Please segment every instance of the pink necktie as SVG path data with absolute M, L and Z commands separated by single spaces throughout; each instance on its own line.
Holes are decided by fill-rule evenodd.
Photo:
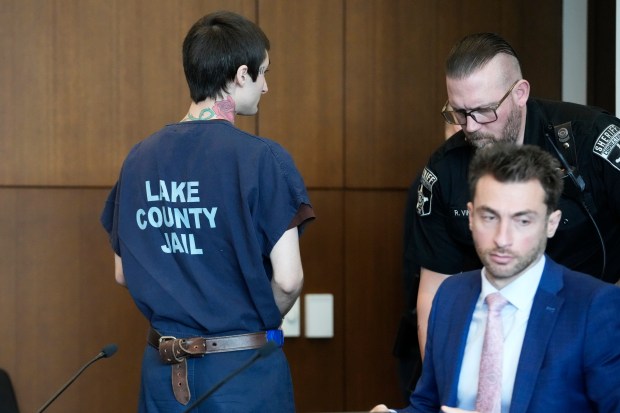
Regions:
M 499 413 L 501 410 L 501 392 L 503 349 L 503 332 L 501 312 L 504 307 L 508 302 L 498 291 L 488 295 L 485 299 L 488 306 L 488 315 L 481 358 L 477 398 L 476 403 L 476 410 L 482 413 Z

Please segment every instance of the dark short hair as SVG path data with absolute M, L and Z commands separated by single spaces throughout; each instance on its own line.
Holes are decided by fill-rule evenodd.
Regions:
M 191 97 L 194 102 L 199 102 L 208 98 L 215 99 L 222 96 L 222 92 L 227 92 L 226 86 L 234 80 L 238 68 L 243 65 L 247 65 L 249 74 L 254 82 L 257 78 L 260 66 L 263 62 L 270 47 L 269 41 L 265 34 L 255 23 L 236 13 L 225 11 L 219 11 L 207 15 L 198 20 L 190 29 L 183 43 L 183 66 Z
M 517 68 L 520 73 L 520 66 L 519 59 L 515 51 L 507 41 L 495 33 L 477 33 L 466 36 L 454 45 L 448 56 L 446 63 L 446 76 L 450 78 L 461 79 L 470 75 L 480 69 L 496 56 L 502 53 L 515 57 Z
M 563 182 L 559 162 L 549 153 L 537 146 L 531 145 L 517 145 L 505 143 L 497 143 L 478 150 L 469 166 L 469 187 L 472 201 L 475 196 L 477 182 L 482 176 L 490 175 L 496 180 L 503 183 L 518 183 L 539 180 L 545 192 L 545 202 L 549 214 L 557 209 L 559 199 L 563 189 Z

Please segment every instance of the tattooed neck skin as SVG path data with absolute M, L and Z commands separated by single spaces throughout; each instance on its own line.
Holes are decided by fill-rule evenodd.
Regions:
M 216 101 L 207 100 L 197 103 L 192 103 L 189 111 L 182 121 L 210 120 L 215 119 L 221 119 L 226 120 L 234 124 L 235 114 L 235 103 L 231 96 L 227 95 L 225 99 Z

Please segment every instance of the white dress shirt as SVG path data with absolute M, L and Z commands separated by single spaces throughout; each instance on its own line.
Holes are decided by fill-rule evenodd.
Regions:
M 505 413 L 509 411 L 513 390 L 517 367 L 532 305 L 544 268 L 545 260 L 544 254 L 535 264 L 515 280 L 499 291 L 510 302 L 501 311 L 504 335 L 504 349 L 502 373 L 501 413 Z M 487 279 L 485 268 L 481 272 L 482 282 L 482 289 L 475 308 L 469 330 L 458 384 L 457 407 L 467 410 L 475 410 L 480 362 L 488 311 L 485 299 L 487 295 L 498 291 Z

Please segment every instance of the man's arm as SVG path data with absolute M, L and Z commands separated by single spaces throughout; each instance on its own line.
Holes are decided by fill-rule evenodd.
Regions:
M 427 335 L 428 320 L 433 300 L 438 289 L 441 284 L 449 275 L 438 273 L 421 267 L 420 272 L 420 280 L 417 301 L 417 310 L 418 338 L 422 360 L 424 360 L 424 354 Z
M 282 316 L 286 315 L 294 304 L 301 292 L 303 284 L 303 271 L 301 261 L 299 246 L 298 229 L 295 227 L 286 231 L 274 246 L 270 254 L 270 258 L 273 269 L 273 276 L 271 284 L 275 300 Z
M 121 285 L 126 287 L 126 283 L 124 275 L 122 263 L 122 259 L 119 255 L 115 254 L 115 279 L 117 283 Z
M 589 304 L 583 352 L 576 358 L 578 364 L 582 364 L 586 382 L 585 387 L 586 395 L 599 412 L 620 412 L 620 358 L 620 316 L 620 289 L 614 286 L 607 286 L 597 293 L 591 300 Z

